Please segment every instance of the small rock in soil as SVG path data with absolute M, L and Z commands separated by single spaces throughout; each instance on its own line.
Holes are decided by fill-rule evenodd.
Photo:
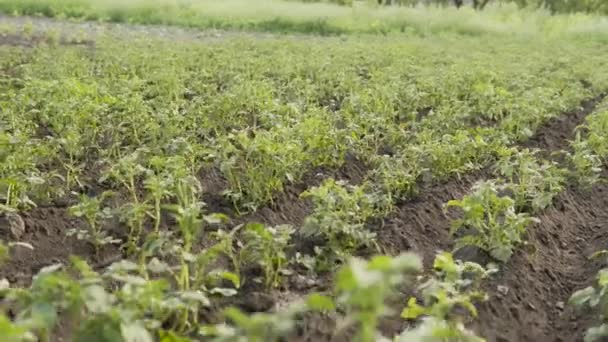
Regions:
M 509 290 L 509 288 L 507 286 L 499 285 L 497 286 L 497 290 L 501 295 L 506 296 L 508 294 Z
M 562 301 L 558 301 L 556 304 L 556 308 L 560 310 L 564 310 L 565 307 L 565 303 Z
M 18 214 L 14 213 L 4 213 L 0 218 L 0 231 L 4 234 L 9 236 L 14 239 L 18 239 L 24 234 L 25 230 L 25 224 L 22 218 Z

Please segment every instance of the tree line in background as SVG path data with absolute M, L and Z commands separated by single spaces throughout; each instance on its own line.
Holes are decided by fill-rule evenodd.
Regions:
M 608 15 L 608 0 L 370 0 L 380 5 L 392 5 L 411 6 L 421 4 L 434 4 L 459 7 L 471 6 L 476 9 L 483 10 L 489 3 L 514 3 L 523 8 L 545 8 L 554 13 L 569 13 L 580 12 L 606 14 Z M 327 1 L 344 5 L 351 5 L 354 0 L 327 0 Z M 308 2 L 325 1 L 323 0 L 302 0 Z

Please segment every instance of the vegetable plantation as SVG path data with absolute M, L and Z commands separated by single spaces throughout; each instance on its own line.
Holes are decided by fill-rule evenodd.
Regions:
M 608 46 L 604 35 L 566 33 L 559 35 L 443 32 L 418 34 L 318 36 L 196 31 L 122 25 L 65 23 L 43 19 L 0 17 L 0 341 L 166 341 L 598 341 L 608 335 L 608 271 L 605 259 L 608 240 L 608 187 L 606 183 L 608 152 Z

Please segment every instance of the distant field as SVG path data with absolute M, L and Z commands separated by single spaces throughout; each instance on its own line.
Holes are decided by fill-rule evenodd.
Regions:
M 546 11 L 521 11 L 512 6 L 492 6 L 479 13 L 469 8 L 458 10 L 452 7 L 440 8 L 374 7 L 365 2 L 356 2 L 352 8 L 325 3 L 301 3 L 293 1 L 267 0 L 250 1 L 244 0 L 132 0 L 125 1 L 65 0 L 0 0 L 0 11 L 17 15 L 40 15 L 52 17 L 146 24 L 172 25 L 197 28 L 209 28 L 283 32 L 314 33 L 324 35 L 355 33 L 379 33 L 406 32 L 420 34 L 431 34 L 441 32 L 474 35 L 485 33 L 520 34 L 544 33 L 549 34 L 576 33 L 591 33 L 604 35 L 608 30 L 608 23 L 606 19 L 583 14 L 552 16 Z

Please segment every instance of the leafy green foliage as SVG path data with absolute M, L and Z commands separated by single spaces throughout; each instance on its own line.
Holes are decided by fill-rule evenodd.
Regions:
M 590 147 L 594 153 L 601 157 L 605 161 L 608 157 L 608 138 L 606 134 L 608 131 L 608 100 L 605 99 L 602 103 L 598 104 L 597 108 L 591 115 L 587 116 L 584 127 L 588 134 L 587 138 Z
M 18 310 L 16 328 L 24 325 L 36 333 L 43 340 L 47 340 L 50 332 L 57 321 L 59 313 L 68 314 L 80 323 L 74 333 L 74 341 L 87 341 L 94 336 L 97 341 L 153 341 L 152 336 L 148 329 L 157 326 L 166 318 L 168 304 L 194 307 L 198 304 L 181 300 L 176 301 L 167 291 L 166 283 L 162 281 L 146 281 L 142 278 L 126 273 L 131 267 L 125 263 L 113 267 L 104 275 L 96 274 L 83 260 L 73 259 L 73 269 L 79 276 L 75 278 L 65 271 L 61 271 L 62 265 L 58 264 L 44 269 L 35 277 L 30 291 L 18 290 L 9 290 L 8 295 L 9 300 L 14 301 Z M 111 281 L 119 286 L 117 291 L 108 293 L 103 282 Z
M 608 335 L 608 277 L 608 269 L 604 268 L 599 271 L 596 277 L 596 283 L 595 285 L 576 291 L 570 298 L 568 303 L 579 309 L 592 310 L 598 314 L 600 320 L 599 325 L 588 329 L 585 335 L 585 342 L 600 341 Z M 604 257 L 608 255 L 608 251 L 596 252 L 594 256 L 600 256 Z
M 295 324 L 294 316 L 303 311 L 304 307 L 300 305 L 295 305 L 279 313 L 257 313 L 252 315 L 248 315 L 235 308 L 228 308 L 224 313 L 227 319 L 231 321 L 234 325 L 227 325 L 205 326 L 200 329 L 200 334 L 207 337 L 212 336 L 211 341 L 233 342 L 250 341 L 260 342 L 267 341 L 276 341 L 288 334 L 294 328 Z
M 394 157 L 384 155 L 376 158 L 375 162 L 377 165 L 371 173 L 370 177 L 379 187 L 382 193 L 387 194 L 389 203 L 395 202 L 409 198 L 416 193 L 417 188 L 417 184 L 423 173 L 425 171 L 416 159 L 417 155 L 413 153 L 413 157 L 409 155 Z
M 257 133 L 254 138 L 249 137 L 250 133 L 243 131 L 238 133 L 229 135 L 218 143 L 218 152 L 220 160 L 220 168 L 230 184 L 230 189 L 225 192 L 232 199 L 235 204 L 244 206 L 255 210 L 260 204 L 272 201 L 276 192 L 283 190 L 285 183 L 291 180 L 299 179 L 301 177 L 303 158 L 301 145 L 290 139 L 284 134 L 268 131 Z
M 600 173 L 602 169 L 602 160 L 598 155 L 594 153 L 592 149 L 589 145 L 589 141 L 582 139 L 580 132 L 577 132 L 575 140 L 570 142 L 574 152 L 568 154 L 568 159 L 573 171 L 573 177 L 576 182 L 584 188 L 588 188 L 600 181 Z
M 436 273 L 418 287 L 423 301 L 421 306 L 415 297 L 410 298 L 407 306 L 402 313 L 402 317 L 408 319 L 417 319 L 423 317 L 422 323 L 414 329 L 405 331 L 398 337 L 396 341 L 438 341 L 444 339 L 459 341 L 485 341 L 466 329 L 464 325 L 468 318 L 474 318 L 478 315 L 474 302 L 486 300 L 487 296 L 480 289 L 480 281 L 497 270 L 493 268 L 485 269 L 476 263 L 455 261 L 450 253 L 444 252 L 436 256 L 433 267 Z
M 553 203 L 553 199 L 564 189 L 566 170 L 559 168 L 556 162 L 551 162 L 537 158 L 538 150 L 531 151 L 527 149 L 520 151 L 516 149 L 505 150 L 496 164 L 496 168 L 499 174 L 506 178 L 510 183 L 509 188 L 513 193 L 516 209 L 518 211 L 527 211 L 536 212 L 545 209 Z
M 90 197 L 86 195 L 80 195 L 80 203 L 70 208 L 70 213 L 75 216 L 84 218 L 88 225 L 88 230 L 80 230 L 76 228 L 72 229 L 67 232 L 67 236 L 75 235 L 80 239 L 86 240 L 92 243 L 98 254 L 100 249 L 103 245 L 114 243 L 120 243 L 120 240 L 117 240 L 108 235 L 103 226 L 103 220 L 113 217 L 110 209 L 106 207 L 102 209 L 103 200 L 112 194 L 111 192 L 106 192 L 98 197 Z
M 505 262 L 510 258 L 515 247 L 522 243 L 526 228 L 536 220 L 525 213 L 517 213 L 515 206 L 515 202 L 512 198 L 499 194 L 508 187 L 492 181 L 484 181 L 474 184 L 470 194 L 465 195 L 461 200 L 452 200 L 447 203 L 447 207 L 456 207 L 462 210 L 463 218 L 454 221 L 452 227 L 452 233 L 467 229 L 472 229 L 471 234 L 458 238 L 456 244 L 457 249 L 469 245 L 475 246 L 486 251 L 495 259 Z
M 310 198 L 314 205 L 314 212 L 307 217 L 301 231 L 304 236 L 313 237 L 317 236 L 323 238 L 325 244 L 317 249 L 317 268 L 322 269 L 330 269 L 338 262 L 344 261 L 348 257 L 361 248 L 375 246 L 375 235 L 366 228 L 366 221 L 382 214 L 387 206 L 386 200 L 381 194 L 367 192 L 365 185 L 357 186 L 349 185 L 345 182 L 328 179 L 318 187 L 312 188 L 302 194 L 302 198 Z
M 573 151 L 567 156 L 573 170 L 573 179 L 580 185 L 587 188 L 600 181 L 600 174 L 602 169 L 602 165 L 608 160 L 608 140 L 606 137 L 608 133 L 608 101 L 605 97 L 596 107 L 594 111 L 586 117 L 586 122 L 577 128 L 576 136 L 574 140 L 569 142 Z
M 392 296 L 397 287 L 413 280 L 414 276 L 422 269 L 421 260 L 414 254 L 403 254 L 393 258 L 386 256 L 377 256 L 368 261 L 353 258 L 338 272 L 335 287 L 337 295 L 337 304 L 344 307 L 347 314 L 356 326 L 358 330 L 356 337 L 357 341 L 368 342 L 375 341 L 381 336 L 376 330 L 380 318 L 388 313 L 388 308 L 385 304 L 386 300 Z
M 280 286 L 282 273 L 286 271 L 289 261 L 286 253 L 286 249 L 289 245 L 291 237 L 294 231 L 293 227 L 286 225 L 282 225 L 274 227 L 267 227 L 262 224 L 249 224 L 244 228 L 243 235 L 243 245 L 239 252 L 241 256 L 241 261 L 247 263 L 258 263 L 262 268 L 264 272 L 264 282 L 267 289 Z

